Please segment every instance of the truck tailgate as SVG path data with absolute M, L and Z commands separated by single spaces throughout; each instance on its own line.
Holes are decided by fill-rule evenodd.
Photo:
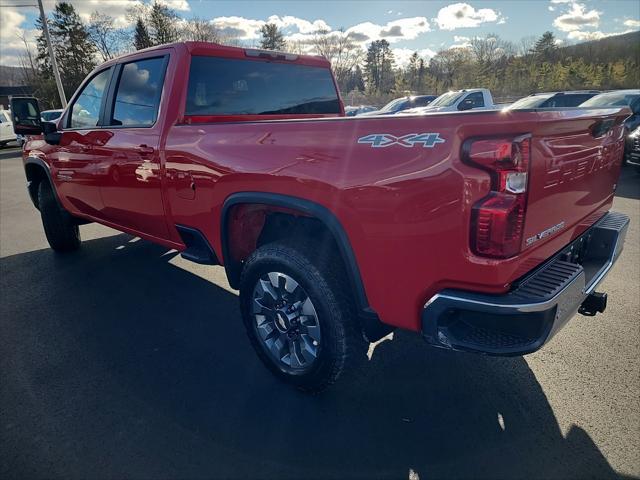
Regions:
M 560 233 L 577 225 L 584 227 L 576 229 L 576 235 L 590 226 L 608 210 L 612 201 L 622 161 L 624 146 L 624 133 L 623 122 L 629 113 L 627 109 L 591 110 L 589 120 L 582 117 L 570 118 L 560 124 L 541 126 L 538 131 L 533 131 L 527 208 L 522 246 L 523 250 L 540 246 Z

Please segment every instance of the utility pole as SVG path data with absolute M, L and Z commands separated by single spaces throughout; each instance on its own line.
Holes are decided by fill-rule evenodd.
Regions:
M 66 109 L 67 102 L 56 60 L 49 32 L 47 19 L 45 15 L 42 0 L 38 0 L 38 5 L 40 12 L 40 16 L 50 57 L 53 74 L 54 75 L 62 107 Z

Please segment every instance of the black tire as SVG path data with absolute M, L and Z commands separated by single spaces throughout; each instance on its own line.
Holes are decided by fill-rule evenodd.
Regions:
M 48 242 L 51 248 L 58 252 L 67 252 L 76 250 L 80 247 L 81 243 L 79 228 L 77 224 L 69 213 L 61 209 L 54 195 L 52 188 L 48 182 L 43 180 L 38 184 L 38 204 L 45 233 Z
M 279 378 L 305 392 L 317 393 L 332 385 L 345 372 L 354 373 L 365 359 L 368 346 L 355 319 L 354 310 L 345 279 L 344 269 L 339 260 L 332 256 L 320 253 L 318 248 L 303 245 L 298 242 L 276 242 L 259 247 L 246 261 L 241 275 L 240 292 L 241 312 L 248 336 L 259 357 L 269 370 Z M 280 272 L 292 278 L 303 290 L 315 309 L 321 334 L 316 358 L 303 371 L 294 371 L 276 360 L 258 333 L 258 322 L 253 309 L 256 284 L 269 272 Z

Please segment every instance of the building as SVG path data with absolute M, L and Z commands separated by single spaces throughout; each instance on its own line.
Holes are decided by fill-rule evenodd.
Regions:
M 0 109 L 8 109 L 10 97 L 15 96 L 33 96 L 34 91 L 33 87 L 29 86 L 0 86 Z

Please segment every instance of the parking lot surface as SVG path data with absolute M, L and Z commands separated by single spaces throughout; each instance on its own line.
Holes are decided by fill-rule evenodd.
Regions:
M 623 256 L 599 290 L 609 292 L 608 311 L 595 317 L 577 316 L 545 349 L 524 358 L 493 358 L 429 349 L 416 333 L 398 332 L 375 347 L 367 367 L 355 382 L 341 383 L 322 395 L 306 396 L 279 383 L 261 366 L 245 337 L 234 291 L 227 286 L 222 269 L 191 264 L 165 249 L 96 224 L 80 227 L 84 242 L 81 251 L 61 256 L 48 249 L 38 214 L 28 198 L 18 150 L 0 150 L 0 478 L 259 478 L 290 479 L 313 478 L 528 478 L 636 478 L 640 474 L 640 176 L 634 168 L 623 171 L 614 208 L 632 217 Z

